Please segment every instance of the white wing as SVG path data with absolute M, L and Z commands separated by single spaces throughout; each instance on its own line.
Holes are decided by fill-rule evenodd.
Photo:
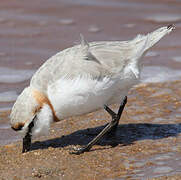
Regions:
M 121 73 L 124 69 L 129 63 L 137 63 L 148 49 L 152 47 L 156 43 L 165 35 L 172 31 L 173 27 L 163 27 L 149 34 L 145 35 L 139 35 L 131 41 L 119 41 L 109 42 L 107 41 L 87 43 L 82 36 L 81 44 L 64 50 L 55 55 L 46 61 L 39 69 L 32 78 L 30 85 L 42 91 L 46 92 L 47 88 L 47 85 L 53 83 L 59 79 L 63 77 L 69 78 L 71 79 L 78 76 L 89 76 L 94 79 L 95 78 L 99 78 L 107 76 L 111 77 Z

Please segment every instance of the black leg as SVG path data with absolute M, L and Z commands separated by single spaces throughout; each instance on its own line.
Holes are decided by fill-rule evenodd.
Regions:
M 110 137 L 115 135 L 116 130 L 119 123 L 119 121 L 121 117 L 122 113 L 127 102 L 127 96 L 126 96 L 123 102 L 120 106 L 117 114 L 113 111 L 107 106 L 104 107 L 104 108 L 111 116 L 113 120 L 114 117 L 117 121 L 110 131 L 109 132 L 108 136 Z
M 111 121 L 97 136 L 90 142 L 85 146 L 80 148 L 75 148 L 74 151 L 70 152 L 72 154 L 76 154 L 78 155 L 85 152 L 90 150 L 92 146 L 96 143 L 108 132 L 111 132 L 109 131 L 113 129 L 111 128 L 116 128 L 119 122 L 119 120 L 123 111 L 124 108 L 127 102 L 127 97 L 125 97 L 125 98 L 122 105 L 121 105 L 117 114 L 114 112 L 107 106 L 104 107 L 107 112 L 112 116 L 112 120 Z
M 22 153 L 28 152 L 30 150 L 31 144 L 31 136 L 32 135 L 28 134 L 23 138 L 23 146 Z
M 36 115 L 35 115 L 32 120 L 30 124 L 28 125 L 28 129 L 26 134 L 24 138 L 23 139 L 23 146 L 22 153 L 28 152 L 30 150 L 31 144 L 31 140 L 32 134 L 31 136 L 32 130 L 32 129 L 34 126 L 34 122 L 36 118 Z

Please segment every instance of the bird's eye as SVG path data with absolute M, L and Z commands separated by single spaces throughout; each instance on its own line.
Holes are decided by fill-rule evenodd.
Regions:
M 24 123 L 19 123 L 17 124 L 16 124 L 11 127 L 13 130 L 18 131 L 22 130 L 23 126 L 24 128 Z

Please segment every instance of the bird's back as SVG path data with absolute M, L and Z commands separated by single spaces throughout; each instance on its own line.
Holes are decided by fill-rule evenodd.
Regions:
M 74 46 L 70 48 L 64 50 L 58 53 L 46 61 L 38 70 L 33 76 L 31 81 L 31 85 L 38 89 L 45 90 L 47 89 L 47 85 L 53 83 L 57 80 L 64 77 L 67 78 L 73 78 L 79 76 L 89 76 L 93 78 L 98 78 L 103 77 L 108 75 L 112 76 L 116 71 L 116 69 L 122 70 L 125 64 L 125 58 L 123 58 L 124 54 L 123 50 L 119 51 L 118 46 L 115 48 L 114 42 L 92 42 L 94 43 L 89 43 L 89 47 L 83 47 L 80 45 Z
M 137 64 L 139 60 L 146 51 L 156 43 L 165 35 L 171 31 L 174 27 L 162 27 L 155 31 L 146 35 L 140 35 L 132 40 L 128 41 L 104 41 L 87 43 L 82 37 L 81 44 L 64 50 L 58 53 L 46 61 L 39 69 L 32 78 L 30 85 L 41 91 L 46 91 L 48 85 L 53 83 L 61 78 L 68 78 L 72 79 L 78 76 L 88 76 L 94 79 L 98 79 L 105 76 L 113 77 L 118 74 L 121 74 L 129 64 Z

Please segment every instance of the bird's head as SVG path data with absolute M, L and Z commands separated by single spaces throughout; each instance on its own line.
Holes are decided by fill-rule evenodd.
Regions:
M 50 104 L 45 95 L 44 95 L 38 91 L 30 87 L 26 87 L 23 91 L 19 96 L 16 101 L 12 109 L 10 116 L 10 123 L 13 130 L 17 131 L 22 133 L 24 137 L 24 140 L 27 140 L 27 135 L 30 139 L 29 146 L 30 149 L 31 140 L 31 136 L 35 136 L 44 134 L 48 132 L 50 125 L 53 120 L 53 113 Z M 23 147 L 23 148 L 27 149 L 24 146 L 26 146 L 23 141 Z

